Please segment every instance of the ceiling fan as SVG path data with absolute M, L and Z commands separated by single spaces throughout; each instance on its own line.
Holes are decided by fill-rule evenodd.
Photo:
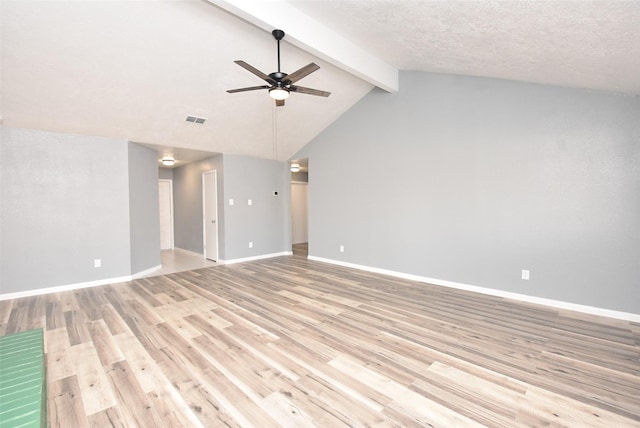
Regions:
M 317 64 L 311 63 L 290 74 L 281 72 L 280 67 L 280 41 L 284 38 L 285 34 L 283 30 L 276 29 L 271 32 L 277 43 L 277 49 L 278 71 L 268 75 L 260 71 L 242 60 L 236 60 L 235 63 L 267 82 L 270 85 L 264 85 L 227 90 L 228 93 L 233 93 L 251 91 L 255 90 L 268 89 L 270 95 L 275 101 L 277 106 L 284 106 L 286 98 L 289 96 L 290 92 L 294 92 L 311 95 L 328 97 L 330 92 L 293 85 L 293 84 L 320 68 Z

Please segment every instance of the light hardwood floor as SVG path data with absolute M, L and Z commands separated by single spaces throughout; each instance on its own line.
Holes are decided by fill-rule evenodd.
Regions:
M 161 268 L 144 276 L 146 278 L 151 277 L 184 271 L 215 266 L 217 262 L 205 259 L 203 255 L 182 249 L 178 248 L 163 250 L 161 252 Z
M 0 335 L 40 327 L 45 329 L 49 425 L 68 427 L 96 426 L 155 427 L 227 426 L 256 427 L 425 426 L 450 427 L 501 426 L 640 427 L 640 325 L 398 279 L 310 261 L 298 255 L 166 275 L 124 283 L 0 302 Z

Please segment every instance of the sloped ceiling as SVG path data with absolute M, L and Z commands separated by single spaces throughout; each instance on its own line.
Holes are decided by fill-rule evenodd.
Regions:
M 329 98 L 292 94 L 285 106 L 277 109 L 265 91 L 231 94 L 226 93 L 227 89 L 264 84 L 260 79 L 233 63 L 239 58 L 268 73 L 277 69 L 275 41 L 270 34 L 206 2 L 198 1 L 6 1 L 2 0 L 2 116 L 4 125 L 77 134 L 97 135 L 162 146 L 187 148 L 211 152 L 247 155 L 268 158 L 287 159 L 370 90 L 371 85 L 286 43 L 282 43 L 282 69 L 293 71 L 313 61 L 322 68 L 300 81 L 300 85 L 333 92 Z M 196 125 L 185 121 L 187 114 L 207 118 L 205 125 Z
M 292 37 L 282 44 L 282 70 L 290 72 L 314 61 L 322 68 L 301 81 L 300 85 L 333 92 L 328 99 L 292 93 L 284 108 L 277 108 L 264 91 L 230 94 L 225 90 L 264 83 L 232 62 L 240 58 L 266 73 L 276 71 L 276 44 L 270 34 L 269 19 L 252 19 L 228 12 L 237 4 L 253 4 L 249 1 L 0 1 L 1 39 L 0 113 L 4 125 L 117 138 L 152 145 L 164 153 L 176 148 L 286 160 L 371 90 L 377 82 L 334 55 L 330 42 L 326 50 L 316 49 Z M 297 21 L 286 22 L 286 10 L 304 14 L 315 23 L 308 32 L 317 31 L 319 43 L 340 37 L 393 68 L 484 76 L 640 95 L 640 1 L 476 1 L 336 0 L 266 0 L 284 21 L 282 30 L 294 29 Z M 204 126 L 185 122 L 187 114 L 208 118 Z

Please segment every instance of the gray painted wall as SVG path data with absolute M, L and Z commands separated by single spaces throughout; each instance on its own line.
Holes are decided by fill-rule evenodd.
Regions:
M 203 254 L 203 234 L 202 173 L 217 169 L 218 199 L 218 219 L 219 257 L 224 259 L 224 224 L 223 197 L 224 173 L 223 169 L 222 156 L 218 155 L 201 161 L 195 162 L 173 169 L 174 226 L 174 243 L 176 247 Z
M 413 72 L 402 72 L 398 94 L 373 91 L 292 158 L 309 157 L 310 255 L 433 278 L 631 313 L 640 312 L 640 98 L 573 89 L 480 78 Z M 531 270 L 530 281 L 520 280 L 522 268 Z M 339 245 L 345 245 L 345 253 L 339 253 Z
M 243 156 L 223 155 L 224 166 L 225 254 L 224 259 L 229 260 L 283 252 L 291 250 L 290 238 L 291 230 L 289 215 L 289 172 L 287 163 Z M 234 205 L 230 207 L 228 199 L 234 199 Z M 248 205 L 248 199 L 252 199 L 252 206 Z M 249 242 L 253 242 L 253 248 L 249 248 Z M 276 197 L 273 192 L 279 192 Z
M 131 266 L 131 272 L 135 274 L 160 265 L 161 261 L 160 256 L 158 171 L 157 160 L 157 151 L 132 143 L 128 143 L 129 199 Z
M 3 294 L 130 275 L 129 216 L 127 142 L 102 138 L 61 134 L 32 130 L 8 128 L 3 126 L 1 130 L 1 215 L 0 226 L 2 230 L 0 287 Z M 94 258 L 102 261 L 102 268 L 94 268 Z
M 171 168 L 158 168 L 158 178 L 161 179 L 173 179 L 173 169 Z
M 243 156 L 220 155 L 174 169 L 173 177 L 174 193 L 174 232 L 175 246 L 194 252 L 203 253 L 202 184 L 202 173 L 208 171 L 217 169 L 218 191 L 218 215 L 219 259 L 230 260 L 282 252 L 291 250 L 290 241 L 289 196 L 289 171 L 286 163 Z M 230 207 L 227 201 L 234 198 L 234 205 Z M 248 247 L 249 240 L 254 243 L 253 249 Z M 252 199 L 253 205 L 248 207 L 247 200 Z M 278 196 L 273 196 L 273 191 L 278 191 Z

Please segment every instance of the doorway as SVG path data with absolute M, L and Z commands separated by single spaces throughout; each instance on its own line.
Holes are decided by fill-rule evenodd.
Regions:
M 159 179 L 159 209 L 160 231 L 160 250 L 168 250 L 174 247 L 173 213 L 173 191 L 172 180 L 168 179 Z
M 300 244 L 308 242 L 308 183 L 300 182 L 291 182 L 291 189 L 292 213 L 292 244 Z
M 218 237 L 217 194 L 217 172 L 215 170 L 203 173 L 203 241 L 204 257 L 209 260 L 218 261 Z
M 294 255 L 308 256 L 308 243 L 309 239 L 308 226 L 308 159 L 299 159 L 291 162 L 291 225 L 292 229 L 291 234 L 292 250 Z

